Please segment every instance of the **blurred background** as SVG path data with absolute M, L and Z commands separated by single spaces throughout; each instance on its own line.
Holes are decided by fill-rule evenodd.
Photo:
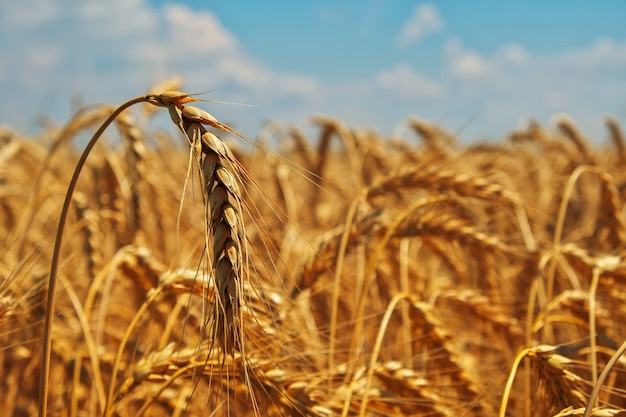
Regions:
M 203 0 L 176 1 L 160 0 L 0 0 L 0 123 L 31 134 L 41 131 L 47 119 L 62 125 L 81 104 L 97 102 L 119 103 L 146 92 L 154 84 L 175 74 L 183 78 L 185 92 L 208 92 L 202 98 L 249 104 L 255 107 L 206 103 L 202 107 L 253 138 L 269 120 L 304 125 L 313 114 L 332 115 L 353 126 L 371 127 L 388 136 L 409 114 L 441 124 L 464 141 L 496 140 L 533 118 L 547 124 L 557 113 L 569 114 L 588 137 L 601 142 L 607 137 L 603 117 L 613 115 L 623 125 L 626 120 L 626 1 L 612 0 L 597 2 L 571 0 L 508 2 L 482 1 L 436 1 L 424 2 L 383 0 L 230 2 Z

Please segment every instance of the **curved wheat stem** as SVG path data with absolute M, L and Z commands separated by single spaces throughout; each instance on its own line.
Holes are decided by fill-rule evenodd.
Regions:
M 146 96 L 142 96 L 133 99 L 119 106 L 105 121 L 93 136 L 86 147 L 76 165 L 75 170 L 67 190 L 61 212 L 52 257 L 47 295 L 46 308 L 46 314 L 44 320 L 42 360 L 42 367 L 40 385 L 39 408 L 39 417 L 45 417 L 47 414 L 47 406 L 48 382 L 50 371 L 50 360 L 52 345 L 52 337 L 51 332 L 54 312 L 58 265 L 60 256 L 60 252 L 63 236 L 64 228 L 69 210 L 69 206 L 80 174 L 92 149 L 108 126 L 122 111 L 135 104 L 142 102 L 147 101 Z
M 89 141 L 78 161 L 68 187 L 60 214 L 51 263 L 44 321 L 42 358 L 40 384 L 40 389 L 38 413 L 39 417 L 45 417 L 47 413 L 48 383 L 50 372 L 50 361 L 52 346 L 52 326 L 54 313 L 58 266 L 65 225 L 71 201 L 81 172 L 91 151 L 108 126 L 126 109 L 136 104 L 144 102 L 163 107 L 189 102 L 197 100 L 184 93 L 175 91 L 156 95 L 147 95 L 134 98 L 116 108 L 102 124 Z

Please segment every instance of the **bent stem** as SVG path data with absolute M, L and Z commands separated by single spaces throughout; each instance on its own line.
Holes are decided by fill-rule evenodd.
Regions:
M 48 388 L 52 342 L 52 335 L 51 335 L 54 313 L 56 287 L 58 266 L 64 229 L 70 204 L 77 182 L 79 176 L 91 151 L 105 130 L 117 117 L 122 111 L 135 104 L 143 102 L 150 102 L 153 96 L 140 96 L 129 101 L 118 107 L 103 123 L 90 140 L 76 165 L 75 170 L 67 190 L 61 212 L 53 250 L 47 294 L 46 310 L 44 320 L 43 343 L 41 370 L 38 417 L 45 417 L 47 412 Z
M 532 350 L 531 348 L 526 348 L 517 354 L 514 360 L 509 376 L 505 385 L 504 392 L 502 398 L 498 416 L 501 417 L 505 417 L 506 415 L 507 406 L 510 396 L 513 384 L 518 370 L 521 362 Z
M 592 416 L 594 404 L 596 403 L 598 395 L 609 373 L 613 368 L 619 359 L 626 351 L 626 341 L 624 341 L 612 356 L 595 383 L 592 391 L 590 395 L 584 412 L 583 417 L 588 417 Z

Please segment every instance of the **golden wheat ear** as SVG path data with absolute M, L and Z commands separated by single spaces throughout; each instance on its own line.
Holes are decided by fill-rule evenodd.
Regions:
M 242 351 L 242 338 L 240 312 L 243 284 L 245 247 L 246 241 L 242 213 L 243 200 L 240 186 L 242 182 L 236 169 L 237 163 L 232 153 L 224 142 L 216 135 L 206 130 L 204 124 L 228 132 L 234 130 L 220 122 L 212 115 L 196 107 L 175 104 L 168 107 L 173 121 L 181 130 L 187 138 L 196 155 L 203 182 L 203 191 L 206 208 L 207 239 L 213 238 L 212 245 L 206 245 L 207 249 L 212 248 L 212 254 L 209 258 L 216 289 L 216 295 L 212 318 L 213 336 L 225 353 L 232 354 L 235 350 Z

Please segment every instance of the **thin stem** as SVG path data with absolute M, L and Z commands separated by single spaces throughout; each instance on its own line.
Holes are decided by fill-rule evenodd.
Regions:
M 41 371 L 38 416 L 43 417 L 47 416 L 48 385 L 50 370 L 50 364 L 52 344 L 52 328 L 54 313 L 58 265 L 59 261 L 64 229 L 71 200 L 80 174 L 91 151 L 105 130 L 122 111 L 135 104 L 148 101 L 150 100 L 150 96 L 142 96 L 133 99 L 119 106 L 103 123 L 90 140 L 76 165 L 74 173 L 68 187 L 60 215 L 52 256 L 47 297 L 46 311 L 44 319 L 43 343 Z
M 391 316 L 399 302 L 405 299 L 412 303 L 415 301 L 413 296 L 409 293 L 397 293 L 389 303 L 380 324 L 372 352 L 366 378 L 366 385 L 362 399 L 359 413 L 359 417 L 366 415 L 368 400 L 376 365 L 388 326 L 391 319 Z
M 509 400 L 513 384 L 518 370 L 521 362 L 527 355 L 532 349 L 528 348 L 518 353 L 514 360 L 509 376 L 505 385 L 504 391 L 502 399 L 498 416 L 501 417 L 505 417 L 508 401 Z
M 336 262 L 336 268 L 334 276 L 331 309 L 330 330 L 328 354 L 328 367 L 330 373 L 334 370 L 334 360 L 336 344 L 336 334 L 338 325 L 337 321 L 341 282 L 345 257 L 349 240 L 351 229 L 353 225 L 356 212 L 363 199 L 362 196 L 353 201 L 349 209 L 345 223 L 345 229 L 342 236 Z M 328 387 L 329 393 L 332 388 L 332 379 L 328 378 Z
M 599 393 L 609 373 L 615 365 L 619 359 L 626 351 L 626 342 L 625 340 L 615 352 L 603 370 L 598 379 L 595 383 L 591 394 L 588 401 L 583 417 L 590 417 L 593 410 L 593 406 L 597 399 Z

